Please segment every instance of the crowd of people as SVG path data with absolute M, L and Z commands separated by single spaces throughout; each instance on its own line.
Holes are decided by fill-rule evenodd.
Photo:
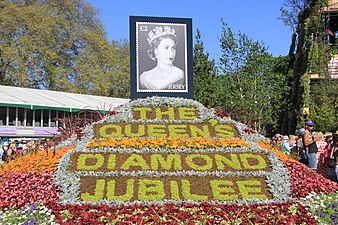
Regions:
M 277 134 L 270 139 L 269 139 L 271 144 L 278 148 L 284 153 L 290 155 L 290 157 L 297 160 L 323 176 L 333 181 L 338 182 L 338 131 L 335 133 L 328 132 L 324 133 L 320 132 L 314 132 L 314 123 L 311 121 L 305 121 L 305 128 L 300 128 L 299 131 L 296 135 L 285 135 Z
M 0 142 L 0 166 L 5 164 L 14 159 L 20 156 L 23 156 L 27 154 L 32 154 L 42 150 L 48 150 L 52 145 L 50 138 L 38 140 L 24 140 L 20 141 L 12 140 L 5 138 Z

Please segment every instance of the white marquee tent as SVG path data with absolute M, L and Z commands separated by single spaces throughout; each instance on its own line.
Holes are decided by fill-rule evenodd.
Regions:
M 101 96 L 87 95 L 53 91 L 36 89 L 28 88 L 23 88 L 8 86 L 0 85 L 0 106 L 10 106 L 31 109 L 52 109 L 70 112 L 77 112 L 81 110 L 99 110 L 102 112 L 107 112 L 118 106 L 131 101 L 128 99 L 107 97 Z

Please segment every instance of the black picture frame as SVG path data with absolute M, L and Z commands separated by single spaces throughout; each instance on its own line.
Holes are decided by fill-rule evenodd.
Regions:
M 190 18 L 153 17 L 137 16 L 129 16 L 130 28 L 130 89 L 131 99 L 144 98 L 152 96 L 161 96 L 174 97 L 193 98 L 193 65 L 192 58 L 193 54 L 192 37 L 192 19 Z M 173 32 L 177 38 L 177 44 L 175 50 L 175 56 L 173 62 L 174 67 L 181 69 L 184 75 L 184 78 L 180 80 L 180 84 L 169 84 L 164 88 L 156 88 L 150 89 L 141 84 L 140 77 L 144 72 L 156 69 L 156 60 L 152 60 L 149 54 L 150 45 L 148 41 L 149 37 L 151 37 L 150 31 L 154 32 L 151 34 L 156 34 L 156 30 L 168 27 L 169 32 Z

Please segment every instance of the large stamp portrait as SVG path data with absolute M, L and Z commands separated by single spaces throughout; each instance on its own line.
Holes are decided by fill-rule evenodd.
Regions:
M 155 95 L 161 96 L 178 97 L 193 98 L 192 62 L 191 19 L 181 18 L 167 18 L 145 17 L 130 17 L 130 22 L 131 64 L 131 98 L 142 98 Z

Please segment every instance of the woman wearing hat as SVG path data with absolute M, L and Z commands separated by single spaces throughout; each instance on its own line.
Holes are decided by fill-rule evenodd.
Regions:
M 284 137 L 283 135 L 283 140 L 280 145 L 281 147 L 281 149 L 284 154 L 288 154 L 289 156 L 291 148 L 291 147 L 289 143 L 289 138 L 286 134 Z
M 169 26 L 156 26 L 153 30 L 149 32 L 147 39 L 150 48 L 148 51 L 148 55 L 151 59 L 157 63 L 156 67 L 148 71 L 143 72 L 140 77 L 140 83 L 141 89 L 152 90 L 168 90 L 173 88 L 173 85 L 185 85 L 184 74 L 183 70 L 173 65 L 176 54 L 177 38 L 174 29 Z
M 317 170 L 317 161 L 316 156 L 318 149 L 316 142 L 318 139 L 317 137 L 312 134 L 312 132 L 314 124 L 313 122 L 309 120 L 310 121 L 306 121 L 305 126 L 305 131 L 303 136 L 303 140 L 304 148 L 305 148 L 308 159 L 308 165 L 311 169 L 316 170 Z

